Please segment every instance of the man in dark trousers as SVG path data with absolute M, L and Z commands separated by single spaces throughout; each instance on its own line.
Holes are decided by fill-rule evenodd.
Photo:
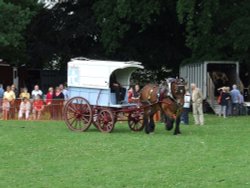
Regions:
M 125 95 L 126 93 L 126 89 L 122 87 L 120 83 L 117 81 L 116 76 L 114 73 L 110 76 L 110 84 L 111 92 L 116 94 L 116 102 L 119 103 L 123 100 L 124 100 Z

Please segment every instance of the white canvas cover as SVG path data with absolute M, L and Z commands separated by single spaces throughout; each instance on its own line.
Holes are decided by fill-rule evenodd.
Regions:
M 70 87 L 74 87 L 93 88 L 108 89 L 109 87 L 110 75 L 114 72 L 115 72 L 117 80 L 121 85 L 125 86 L 125 87 L 129 85 L 130 79 L 131 74 L 137 69 L 142 69 L 144 68 L 141 64 L 140 62 L 136 62 L 130 61 L 126 62 L 116 61 L 111 61 L 95 60 L 83 58 L 75 58 L 68 62 L 68 86 Z

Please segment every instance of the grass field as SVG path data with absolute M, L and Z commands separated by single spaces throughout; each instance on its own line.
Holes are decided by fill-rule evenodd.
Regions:
M 147 135 L 143 132 L 131 132 L 126 124 L 116 124 L 114 131 L 110 134 L 101 133 L 92 126 L 87 132 L 78 133 L 68 130 L 64 123 L 47 121 L 42 122 L 22 121 L 0 121 L 0 188 L 15 187 L 54 187 L 116 187 L 176 187 L 180 188 L 185 187 L 189 188 L 198 187 L 233 187 L 250 187 L 250 116 L 241 117 L 221 118 L 211 115 L 205 115 L 206 125 L 202 126 L 189 125 L 189 126 L 181 125 L 182 135 L 173 137 L 172 132 L 165 131 L 162 123 L 157 124 L 156 131 L 154 135 Z

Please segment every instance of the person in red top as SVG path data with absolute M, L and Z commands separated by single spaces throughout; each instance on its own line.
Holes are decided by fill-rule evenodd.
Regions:
M 49 87 L 48 91 L 46 95 L 46 105 L 51 105 L 53 97 L 53 93 L 54 95 L 53 91 L 53 87 Z
M 45 99 L 46 105 L 46 107 L 50 114 L 50 119 L 53 119 L 53 107 L 52 103 L 54 92 L 53 87 L 49 87 L 48 91 L 46 95 L 46 101 Z
M 133 101 L 132 97 L 133 97 L 134 90 L 132 86 L 128 91 L 128 95 L 127 93 L 128 97 L 128 103 L 132 103 Z
M 139 102 L 140 94 L 140 87 L 137 83 L 134 88 L 132 86 L 128 91 L 128 103 L 137 103 Z
M 44 108 L 44 104 L 39 95 L 38 94 L 35 98 L 35 100 L 33 102 L 33 119 L 35 120 L 39 120 L 41 115 L 41 111 L 42 112 Z

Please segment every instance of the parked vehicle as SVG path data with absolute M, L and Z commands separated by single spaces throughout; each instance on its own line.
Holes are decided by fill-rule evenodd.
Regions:
M 129 61 L 125 62 L 95 60 L 84 58 L 73 58 L 68 64 L 68 92 L 70 100 L 66 104 L 64 108 L 64 120 L 69 129 L 76 131 L 86 131 L 92 123 L 102 132 L 111 132 L 113 129 L 116 121 L 124 120 L 124 116 L 131 130 L 135 131 L 139 131 L 143 129 L 142 116 L 143 109 L 140 108 L 137 103 L 128 103 L 126 93 L 122 103 L 118 103 L 116 96 L 116 93 L 111 92 L 110 84 L 111 76 L 115 76 L 117 81 L 125 90 L 127 93 L 130 83 L 130 79 L 131 75 L 135 70 L 144 68 L 140 62 Z
M 223 86 L 227 86 L 231 88 L 233 84 L 237 85 L 240 91 L 246 90 L 241 81 L 239 75 L 239 62 L 231 61 L 203 61 L 205 62 L 193 63 L 180 66 L 180 77 L 183 77 L 189 84 L 194 83 L 200 88 L 203 94 L 203 99 L 205 104 L 204 107 L 204 111 L 206 111 L 208 107 L 211 107 L 216 114 L 220 113 L 219 112 L 219 106 L 217 101 L 217 97 L 219 96 L 218 88 Z M 250 106 L 250 102 L 246 102 L 245 105 Z

